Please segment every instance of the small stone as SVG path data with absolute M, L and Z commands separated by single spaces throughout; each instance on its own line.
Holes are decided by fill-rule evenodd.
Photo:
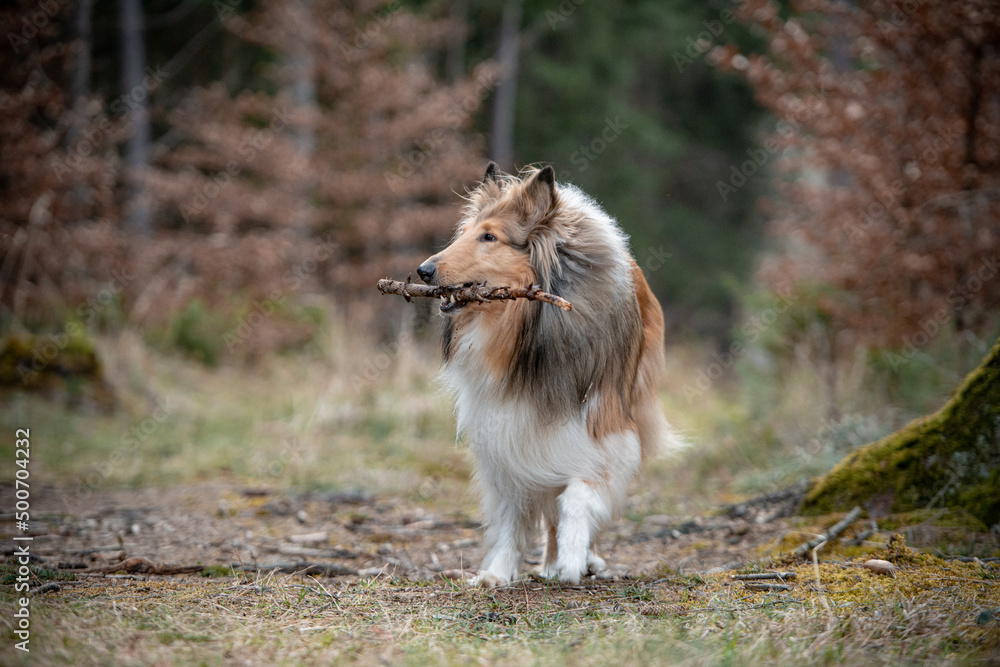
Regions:
M 876 574 L 885 575 L 890 575 L 894 577 L 897 569 L 895 565 L 888 561 L 877 559 L 870 559 L 863 564 L 864 567 Z

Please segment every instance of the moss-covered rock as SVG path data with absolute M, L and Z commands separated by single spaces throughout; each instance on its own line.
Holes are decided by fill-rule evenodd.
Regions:
M 101 408 L 108 409 L 114 405 L 113 392 L 104 377 L 103 370 L 93 342 L 86 334 L 81 326 L 71 323 L 65 327 L 64 331 L 53 335 L 13 334 L 0 341 L 0 393 L 10 391 L 25 391 L 42 393 L 48 396 L 65 398 L 70 404 L 91 401 Z
M 802 512 L 808 514 L 824 514 L 845 510 L 858 504 L 885 512 L 903 512 L 928 507 L 961 507 L 990 527 L 1000 522 L 1000 343 L 999 339 L 984 360 L 966 379 L 954 395 L 938 412 L 915 420 L 900 430 L 850 453 L 828 473 L 815 481 L 804 498 Z

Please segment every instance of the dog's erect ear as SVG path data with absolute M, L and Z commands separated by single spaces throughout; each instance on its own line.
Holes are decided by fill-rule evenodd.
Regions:
M 534 211 L 534 215 L 536 220 L 545 216 L 555 204 L 555 173 L 553 167 L 549 165 L 532 175 L 529 179 L 524 188 L 529 204 Z
M 488 165 L 483 179 L 483 182 L 491 181 L 495 183 L 499 181 L 499 175 L 500 171 L 498 165 L 494 162 L 491 161 Z

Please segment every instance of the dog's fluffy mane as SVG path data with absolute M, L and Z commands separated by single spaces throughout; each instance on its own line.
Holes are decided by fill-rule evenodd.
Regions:
M 468 193 L 462 226 L 487 217 L 504 220 L 509 245 L 526 253 L 541 289 L 567 298 L 574 306 L 570 313 L 533 301 L 522 300 L 491 304 L 489 308 L 505 309 L 502 316 L 493 320 L 491 336 L 507 338 L 509 351 L 499 365 L 502 375 L 482 387 L 499 399 L 529 397 L 550 420 L 566 420 L 584 412 L 591 435 L 596 438 L 632 426 L 631 399 L 643 344 L 643 326 L 632 272 L 635 266 L 628 251 L 626 238 L 612 218 L 592 199 L 571 184 L 552 184 L 552 196 L 538 196 L 538 168 L 530 168 L 517 175 L 497 173 Z M 476 314 L 467 311 L 447 320 L 443 346 L 447 366 L 479 362 L 468 354 L 482 354 L 485 350 L 471 351 L 460 342 Z

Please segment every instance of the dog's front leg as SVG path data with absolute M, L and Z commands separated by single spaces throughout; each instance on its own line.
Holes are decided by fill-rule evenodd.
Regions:
M 582 576 L 592 569 L 603 569 L 604 563 L 591 549 L 600 526 L 610 518 L 611 508 L 598 486 L 579 479 L 573 479 L 559 497 L 559 518 L 557 534 L 558 556 L 555 569 L 561 581 L 578 585 Z
M 491 588 L 508 584 L 517 577 L 518 570 L 527 538 L 527 523 L 515 503 L 507 498 L 495 498 L 495 503 L 487 503 L 486 508 L 488 525 L 486 530 L 487 554 L 478 573 L 470 582 L 474 585 Z

